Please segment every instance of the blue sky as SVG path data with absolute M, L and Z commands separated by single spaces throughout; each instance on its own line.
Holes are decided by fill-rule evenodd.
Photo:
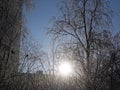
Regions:
M 27 27 L 30 31 L 34 39 L 42 44 L 44 50 L 47 51 L 50 47 L 51 39 L 50 37 L 46 35 L 46 33 L 48 29 L 51 25 L 50 20 L 52 17 L 53 16 L 57 16 L 59 15 L 58 6 L 58 5 L 61 0 L 33 0 L 33 1 L 35 5 L 35 6 L 30 12 L 26 13 L 25 12 L 26 21 L 26 23 L 25 21 Z M 111 2 L 112 9 L 115 11 L 115 16 L 113 20 L 114 28 L 116 31 L 120 31 L 120 9 L 119 4 L 120 6 L 120 0 L 110 0 Z
M 46 36 L 46 32 L 47 32 L 49 27 L 51 26 L 50 21 L 50 20 L 52 17 L 53 16 L 57 16 L 59 12 L 58 11 L 58 3 L 62 0 L 48 0 L 50 1 L 46 0 L 33 0 L 35 7 L 29 12 L 25 13 L 26 22 L 25 22 L 28 29 L 28 31 L 29 29 L 31 33 L 33 38 L 37 41 L 40 42 L 45 50 L 49 49 L 51 41 L 51 39 L 47 34 Z
M 120 0 L 109 0 L 111 1 L 111 5 L 114 12 L 113 23 L 115 32 L 116 31 L 120 31 Z

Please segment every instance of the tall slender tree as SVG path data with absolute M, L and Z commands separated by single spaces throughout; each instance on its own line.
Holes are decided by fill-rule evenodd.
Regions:
M 76 44 L 78 52 L 77 53 L 79 52 L 79 56 L 84 57 L 82 61 L 82 65 L 81 65 L 83 69 L 86 83 L 85 84 L 85 88 L 88 90 L 93 90 L 93 84 L 92 80 L 93 74 L 92 72 L 93 62 L 95 55 L 93 52 L 93 51 L 95 52 L 94 48 L 95 48 L 94 42 L 92 41 L 95 32 L 99 32 L 109 28 L 111 26 L 112 22 L 111 18 L 112 14 L 112 11 L 108 0 L 67 0 L 69 1 L 64 0 L 61 4 L 60 9 L 61 15 L 57 18 L 54 20 L 54 24 L 50 31 L 54 36 L 56 38 L 64 38 L 65 41 L 71 40 L 73 40 L 69 42 L 72 44 Z M 80 57 L 79 60 L 81 63 Z M 82 51 L 83 53 L 80 52 Z

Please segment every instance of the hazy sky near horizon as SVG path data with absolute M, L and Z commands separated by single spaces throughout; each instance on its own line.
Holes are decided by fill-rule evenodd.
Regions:
M 44 50 L 47 51 L 49 48 L 50 50 L 51 40 L 50 36 L 49 36 L 45 33 L 49 30 L 47 29 L 50 28 L 52 24 L 50 21 L 50 19 L 54 16 L 58 16 L 59 14 L 58 6 L 60 1 L 63 1 L 61 0 L 33 0 L 35 7 L 29 12 L 25 13 L 26 22 L 25 22 L 28 29 L 31 33 L 32 37 L 37 41 L 40 42 Z M 119 31 L 120 31 L 120 5 L 119 7 L 120 3 L 120 0 L 109 0 L 111 1 L 111 5 L 114 12 L 113 22 L 114 28 L 114 30 Z

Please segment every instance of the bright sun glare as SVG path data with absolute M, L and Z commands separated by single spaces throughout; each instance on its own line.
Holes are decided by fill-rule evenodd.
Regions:
M 72 71 L 71 64 L 67 62 L 63 62 L 65 63 L 61 63 L 59 67 L 59 73 L 63 76 L 67 76 L 72 73 Z

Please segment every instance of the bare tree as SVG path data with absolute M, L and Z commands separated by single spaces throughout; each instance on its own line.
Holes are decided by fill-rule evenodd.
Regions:
M 93 73 L 92 68 L 95 68 L 93 64 L 94 59 L 92 59 L 96 56 L 94 54 L 95 50 L 94 49 L 95 45 L 93 44 L 94 42 L 92 39 L 95 32 L 98 32 L 109 28 L 109 27 L 112 23 L 111 18 L 112 12 L 109 3 L 109 1 L 105 0 L 72 0 L 66 1 L 66 0 L 62 2 L 60 9 L 61 13 L 61 16 L 55 19 L 54 24 L 50 31 L 54 36 L 55 38 L 59 38 L 61 37 L 64 42 L 69 41 L 67 45 L 74 44 L 76 45 L 77 53 L 79 57 L 78 61 L 81 63 L 81 67 L 83 68 L 83 71 L 86 83 L 84 84 L 84 88 L 85 86 L 87 90 L 90 90 L 94 88 L 93 85 L 94 84 L 92 80 L 93 80 Z M 96 52 L 98 52 L 97 50 Z M 82 59 L 81 57 L 82 55 Z

